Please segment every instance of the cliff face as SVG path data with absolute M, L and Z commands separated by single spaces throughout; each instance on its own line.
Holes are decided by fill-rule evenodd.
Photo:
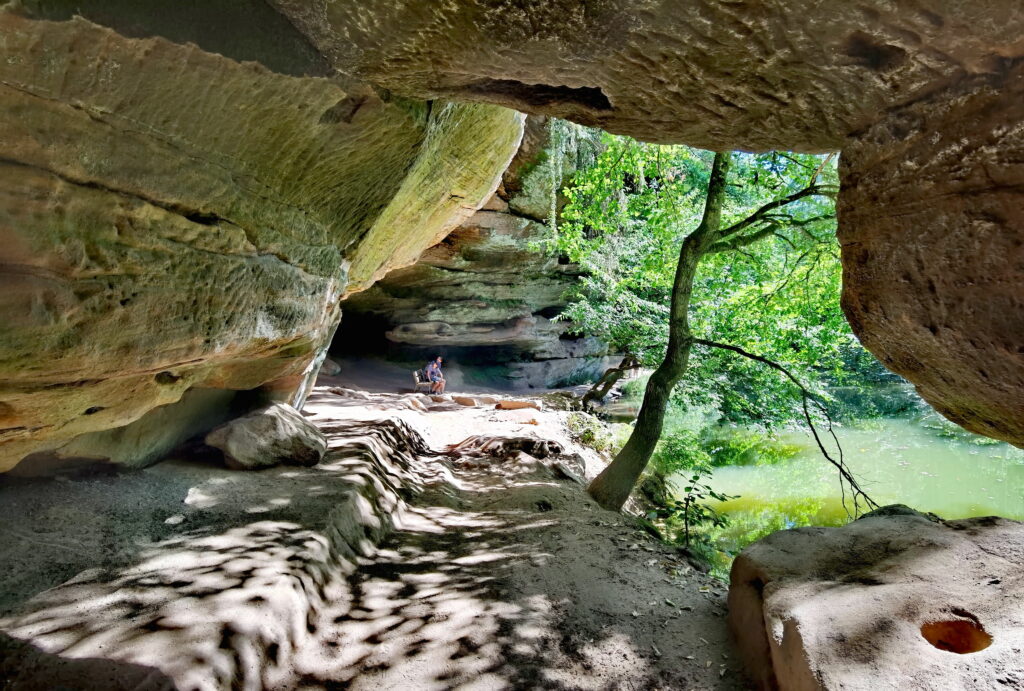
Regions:
M 299 398 L 338 322 L 340 295 L 371 283 L 375 275 L 409 262 L 475 210 L 494 190 L 521 137 L 521 115 L 498 107 L 411 101 L 383 96 L 368 86 L 284 75 L 158 38 L 130 39 L 80 19 L 62 22 L 34 21 L 0 13 L 0 145 L 0 242 L 3 246 L 1 308 L 6 326 L 0 334 L 0 469 L 6 469 L 31 452 L 44 450 L 143 463 L 229 413 L 233 391 L 259 390 L 255 397 Z M 149 411 L 181 401 L 179 409 L 159 408 L 151 420 L 139 420 Z
M 557 193 L 580 159 L 599 147 L 596 134 L 575 140 L 564 146 L 554 143 L 546 118 L 528 118 L 524 139 L 496 194 L 478 211 L 440 243 L 425 251 L 415 265 L 391 272 L 367 290 L 347 298 L 342 304 L 344 315 L 334 348 L 344 353 L 350 342 L 383 349 L 390 357 L 420 361 L 441 354 L 459 364 L 483 365 L 514 388 L 543 388 L 594 377 L 611 364 L 607 346 L 595 338 L 571 336 L 569 322 L 553 321 L 567 302 L 567 293 L 580 275 L 579 268 L 544 253 L 538 246 L 553 235 L 545 217 L 559 205 Z

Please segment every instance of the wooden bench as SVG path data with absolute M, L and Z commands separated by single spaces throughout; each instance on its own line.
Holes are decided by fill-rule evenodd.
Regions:
M 424 380 L 422 370 L 416 370 L 412 372 L 414 383 L 414 392 L 420 391 L 421 389 L 425 389 L 426 391 L 430 391 L 432 387 L 432 382 L 425 378 Z

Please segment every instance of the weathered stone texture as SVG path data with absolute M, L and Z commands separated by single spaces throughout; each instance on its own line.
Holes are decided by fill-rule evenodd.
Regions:
M 132 40 L 84 21 L 43 22 L 0 12 L 0 239 L 2 246 L 0 309 L 7 326 L 0 334 L 0 470 L 32 451 L 53 448 L 80 434 L 126 425 L 158 406 L 174 403 L 190 388 L 265 389 L 285 399 L 299 389 L 337 323 L 349 264 L 368 272 L 408 260 L 490 195 L 521 134 L 521 115 L 496 107 L 434 104 L 380 97 L 370 87 L 282 75 L 161 39 Z M 447 165 L 414 212 L 396 217 L 387 205 L 425 191 L 405 180 L 407 171 L 429 167 L 439 157 Z M 454 205 L 444 193 L 457 185 L 463 199 Z M 374 222 L 389 212 L 394 223 L 380 231 Z M 463 164 L 456 179 L 446 178 L 455 164 Z M 385 250 L 377 236 L 386 232 Z
M 987 79 L 962 85 L 955 93 L 916 103 L 896 111 L 844 148 L 841 170 L 843 185 L 839 207 L 844 273 L 843 305 L 857 335 L 885 365 L 914 383 L 923 397 L 950 419 L 971 431 L 1024 445 L 1024 156 L 1024 66 L 1018 65 L 1002 79 Z
M 262 469 L 281 464 L 289 465 L 312 466 L 321 461 L 327 448 L 327 440 L 315 425 L 308 421 L 296 410 L 287 404 L 276 403 L 232 420 L 208 433 L 204 438 L 207 444 L 222 451 L 226 464 L 234 469 Z
M 1024 524 L 999 518 L 978 518 L 938 523 L 917 515 L 867 517 L 840 528 L 805 528 L 777 532 L 743 550 L 733 564 L 729 597 L 729 623 L 756 689 L 873 691 L 877 689 L 983 690 L 1024 686 L 1024 603 L 1020 573 L 1024 563 Z
M 415 263 L 425 248 L 440 241 L 475 212 L 498 185 L 502 174 L 520 144 L 523 116 L 514 111 L 479 105 L 463 105 L 435 103 L 426 132 L 426 139 L 411 169 L 391 202 L 370 229 L 353 258 L 347 291 L 351 293 L 367 288 L 391 270 Z
M 609 0 L 587 3 L 547 0 L 529 3 L 493 2 L 424 3 L 417 0 L 373 0 L 357 3 L 299 0 L 272 0 L 340 70 L 403 94 L 495 102 L 528 112 L 554 115 L 644 138 L 712 148 L 833 150 L 842 147 L 847 134 L 875 120 L 884 109 L 941 89 L 965 75 L 996 71 L 1003 59 L 1024 55 L 1019 6 L 1015 2 L 942 0 L 922 6 L 881 0 L 824 3 L 813 0 L 758 2 L 700 2 Z
M 390 272 L 367 290 L 346 298 L 342 307 L 349 320 L 373 314 L 377 325 L 386 324 L 386 338 L 394 356 L 415 359 L 438 351 L 450 354 L 457 362 L 500 366 L 503 375 L 514 388 L 543 388 L 600 374 L 606 366 L 607 345 L 594 338 L 569 336 L 570 322 L 552 320 L 566 306 L 570 289 L 580 276 L 580 268 L 544 253 L 538 246 L 551 238 L 553 230 L 545 223 L 552 209 L 563 203 L 558 189 L 573 172 L 581 155 L 594 152 L 598 145 L 592 133 L 581 134 L 577 142 L 560 147 L 553 145 L 548 121 L 544 118 L 528 118 L 522 143 L 504 175 L 497 193 L 483 207 L 436 245 L 423 252 L 415 265 Z M 338 348 L 344 350 L 347 338 L 368 340 L 378 334 L 365 333 L 363 321 L 349 331 L 343 321 Z

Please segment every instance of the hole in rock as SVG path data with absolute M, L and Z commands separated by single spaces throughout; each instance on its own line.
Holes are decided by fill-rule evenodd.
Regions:
M 163 371 L 155 375 L 155 380 L 158 384 L 165 385 L 173 384 L 181 378 L 168 371 Z
M 938 649 L 959 654 L 966 654 L 980 651 L 990 646 L 993 638 L 977 623 L 966 620 L 944 620 L 924 623 L 921 628 L 921 633 L 926 640 Z
M 191 222 L 203 225 L 216 225 L 221 220 L 220 217 L 212 213 L 197 211 L 184 214 L 184 217 Z
M 99 412 L 105 408 L 102 406 L 91 406 L 84 411 L 84 415 L 92 415 Z
M 510 79 L 483 79 L 462 86 L 458 91 L 501 101 L 512 101 L 534 107 L 541 107 L 559 103 L 573 104 L 597 111 L 612 111 L 612 104 L 602 90 L 596 87 L 571 87 L 562 85 L 530 84 Z
M 549 306 L 543 308 L 538 311 L 534 312 L 534 316 L 539 316 L 548 319 L 553 319 L 559 315 L 562 310 L 561 306 Z
M 343 123 L 350 124 L 353 120 L 357 111 L 364 105 L 367 100 L 366 96 L 354 96 L 350 95 L 340 100 L 333 106 L 324 111 L 319 120 L 320 124 L 334 124 Z
M 906 51 L 897 46 L 878 42 L 868 34 L 857 31 L 848 37 L 843 48 L 843 53 L 854 60 L 855 64 L 880 72 L 885 72 L 896 68 L 903 64 L 907 58 Z

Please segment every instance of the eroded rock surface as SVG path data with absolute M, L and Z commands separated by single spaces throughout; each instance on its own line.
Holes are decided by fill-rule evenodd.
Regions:
M 758 689 L 841 689 L 855 691 L 894 688 L 931 690 L 1015 688 L 1024 685 L 1024 596 L 1020 574 L 1024 564 L 1024 523 L 988 517 L 936 523 L 919 515 L 891 515 L 864 518 L 840 528 L 803 528 L 775 533 L 744 549 L 733 564 L 729 597 L 729 621 L 741 655 Z
M 0 470 L 6 470 L 31 451 L 55 450 L 80 436 L 129 425 L 157 407 L 176 404 L 189 389 L 264 390 L 269 397 L 296 400 L 314 373 L 338 320 L 341 294 L 384 270 L 409 262 L 472 212 L 492 193 L 521 136 L 521 115 L 498 107 L 421 102 L 383 96 L 367 85 L 285 75 L 159 38 L 130 39 L 81 19 L 49 23 L 0 12 L 0 240 L 3 246 L 0 303 L 5 325 L 0 335 Z M 182 412 L 162 417 L 186 423 L 147 426 L 150 448 L 116 454 L 93 439 L 89 451 L 138 465 L 187 436 L 204 431 L 198 410 L 186 402 Z
M 370 288 L 346 299 L 342 306 L 345 314 L 335 347 L 343 351 L 351 340 L 377 345 L 383 329 L 389 354 L 396 359 L 428 359 L 440 352 L 457 363 L 487 366 L 517 389 L 545 388 L 599 376 L 612 362 L 607 345 L 595 338 L 570 335 L 571 323 L 553 320 L 567 303 L 569 291 L 582 274 L 579 267 L 544 253 L 538 246 L 551 237 L 550 214 L 564 203 L 558 191 L 583 157 L 593 154 L 598 145 L 593 135 L 561 149 L 552 143 L 553 136 L 546 118 L 528 118 L 522 145 L 502 178 L 501 187 L 485 205 L 439 243 L 422 253 L 415 265 L 389 273 Z
M 1024 446 L 1024 265 L 1024 65 L 1017 65 L 1001 79 L 980 79 L 960 86 L 954 98 L 930 99 L 899 109 L 846 147 L 842 159 L 843 188 L 839 209 L 844 271 L 843 307 L 862 342 L 889 368 L 913 382 L 920 394 L 943 414 L 969 430 Z
M 843 146 L 847 135 L 874 121 L 887 108 L 938 91 L 966 75 L 997 71 L 1003 61 L 1024 55 L 1019 8 L 1013 2 L 940 0 L 923 7 L 878 0 L 839 4 L 800 0 L 773 3 L 656 1 L 643 3 L 620 0 L 581 4 L 552 0 L 528 3 L 494 2 L 427 4 L 413 0 L 374 0 L 353 5 L 303 0 L 274 0 L 332 63 L 345 72 L 401 93 L 501 103 L 520 110 L 560 116 L 630 135 L 709 148 L 834 150 Z

